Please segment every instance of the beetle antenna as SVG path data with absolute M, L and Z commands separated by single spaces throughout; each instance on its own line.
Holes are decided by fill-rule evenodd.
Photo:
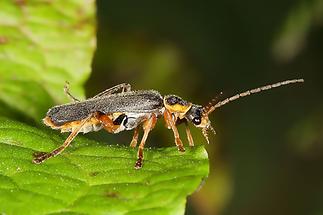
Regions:
M 216 109 L 230 102 L 238 99 L 244 97 L 261 92 L 262 91 L 270 90 L 270 89 L 279 87 L 285 85 L 304 82 L 304 79 L 291 79 L 293 80 L 288 80 L 280 82 L 273 84 L 267 85 L 249 90 L 246 91 L 235 95 L 225 99 L 216 103 L 215 104 L 214 99 L 206 106 L 203 108 L 203 112 L 206 116 L 213 112 Z
M 205 113 L 214 106 L 214 104 L 218 103 L 219 101 L 219 96 L 220 98 L 223 94 L 223 92 L 220 92 L 219 95 L 218 95 L 214 98 L 204 107 L 203 108 L 203 113 Z

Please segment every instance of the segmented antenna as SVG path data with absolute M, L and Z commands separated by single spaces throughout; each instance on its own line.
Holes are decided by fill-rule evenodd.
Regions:
M 270 89 L 279 87 L 285 85 L 296 83 L 300 83 L 304 82 L 304 79 L 294 79 L 292 80 L 288 80 L 280 82 L 273 84 L 267 85 L 249 90 L 246 91 L 235 95 L 231 97 L 225 99 L 221 101 L 216 103 L 217 104 L 213 104 L 212 105 L 213 101 L 203 108 L 203 111 L 205 115 L 208 115 L 216 109 L 230 102 L 249 95 L 258 93 L 262 91 L 270 90 Z

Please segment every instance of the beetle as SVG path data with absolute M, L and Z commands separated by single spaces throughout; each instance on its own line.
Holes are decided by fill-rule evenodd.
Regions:
M 176 95 L 170 95 L 162 96 L 158 91 L 152 90 L 143 90 L 131 91 L 131 84 L 125 83 L 119 84 L 83 101 L 76 99 L 69 91 L 69 85 L 67 82 L 64 88 L 64 92 L 72 101 L 71 103 L 55 106 L 49 109 L 46 116 L 43 120 L 44 124 L 54 129 L 62 130 L 60 132 L 70 132 L 70 134 L 61 146 L 48 153 L 40 152 L 34 154 L 33 163 L 39 164 L 50 158 L 60 154 L 64 149 L 68 147 L 75 137 L 81 132 L 86 133 L 103 129 L 111 133 L 118 133 L 127 130 L 135 130 L 130 145 L 133 148 L 137 146 L 139 135 L 139 127 L 142 126 L 144 133 L 138 148 L 137 156 L 137 160 L 135 164 L 135 169 L 141 169 L 144 157 L 143 150 L 150 131 L 154 128 L 158 118 L 163 117 L 167 128 L 172 130 L 178 151 L 185 152 L 185 149 L 179 135 L 177 128 L 178 125 L 184 123 L 186 127 L 186 135 L 190 146 L 194 146 L 193 139 L 188 124 L 191 123 L 196 127 L 201 129 L 203 135 L 209 144 L 208 131 L 211 130 L 214 134 L 215 132 L 208 117 L 214 110 L 230 102 L 240 98 L 285 85 L 304 82 L 304 79 L 292 79 L 252 89 L 232 96 L 220 101 L 214 99 L 205 106 L 198 105 L 187 101 Z

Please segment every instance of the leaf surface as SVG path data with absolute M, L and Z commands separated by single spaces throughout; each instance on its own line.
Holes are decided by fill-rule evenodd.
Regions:
M 78 136 L 70 147 L 57 157 L 48 160 L 40 165 L 32 164 L 32 154 L 36 151 L 50 151 L 64 142 L 64 136 L 47 129 L 42 130 L 0 117 L 0 213 L 9 214 L 121 214 L 184 214 L 186 200 L 186 196 L 193 193 L 207 176 L 209 168 L 207 154 L 203 146 L 198 146 L 188 150 L 184 153 L 179 153 L 175 147 L 145 150 L 145 159 L 143 168 L 139 170 L 134 170 L 134 163 L 136 159 L 136 151 L 126 147 L 113 146 L 88 140 Z

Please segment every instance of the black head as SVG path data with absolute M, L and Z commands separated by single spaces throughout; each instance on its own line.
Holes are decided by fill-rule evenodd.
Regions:
M 206 139 L 209 144 L 208 134 L 208 130 L 210 130 L 214 132 L 215 134 L 215 132 L 208 117 L 208 115 L 204 114 L 203 107 L 199 105 L 192 104 L 191 108 L 187 111 L 185 115 L 185 119 L 192 123 L 197 127 L 201 129 L 202 129 L 202 133 L 203 135 Z
M 185 117 L 187 120 L 191 122 L 195 125 L 200 125 L 202 121 L 203 107 L 198 105 L 193 104 L 190 109 L 186 112 Z

